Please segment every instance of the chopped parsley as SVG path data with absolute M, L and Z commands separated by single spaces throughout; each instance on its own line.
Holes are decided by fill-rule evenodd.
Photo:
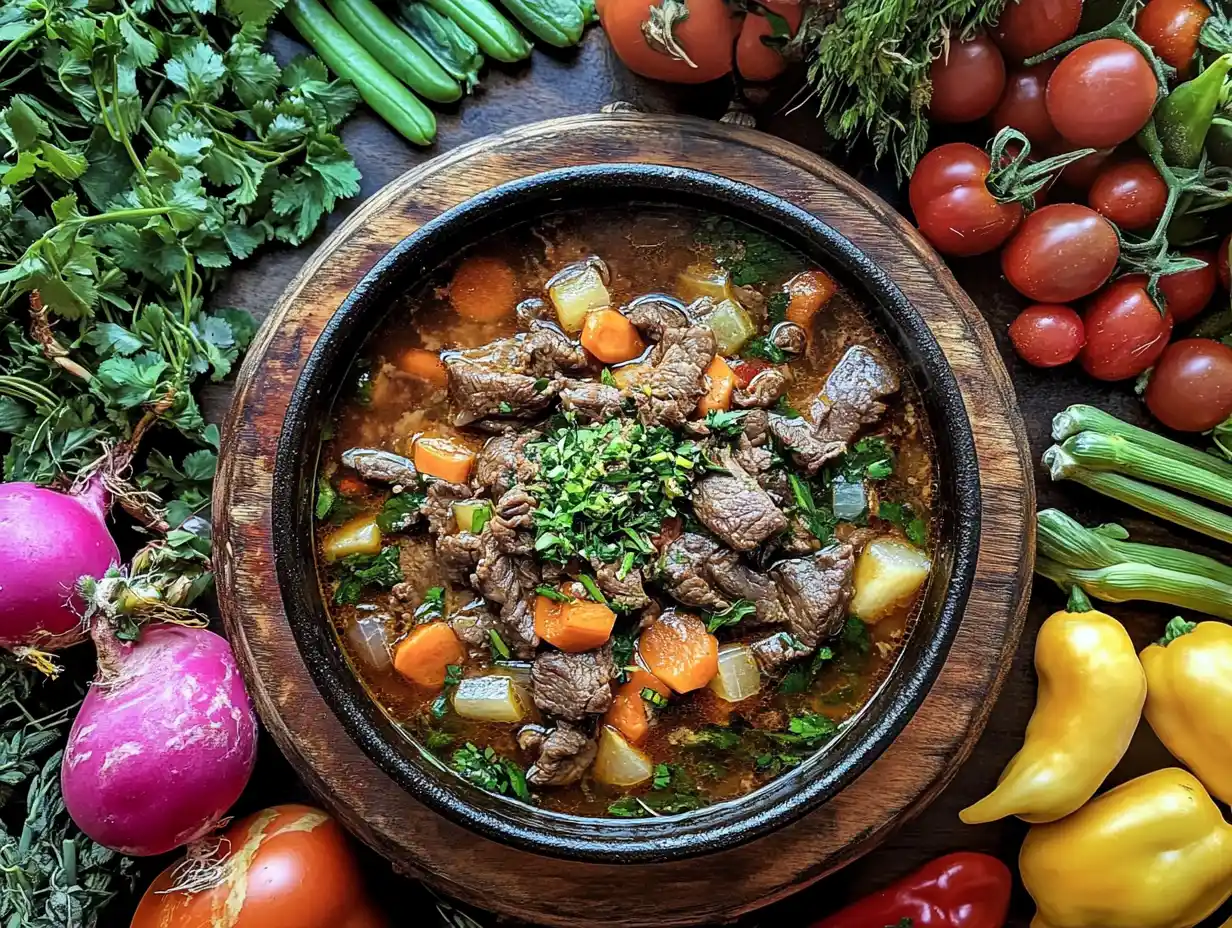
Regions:
M 788 476 L 796 511 L 803 520 L 806 527 L 818 540 L 824 543 L 832 538 L 837 522 L 831 510 L 816 503 L 809 482 L 793 472 Z
M 812 657 L 796 663 L 784 676 L 780 682 L 778 689 L 780 693 L 789 694 L 795 694 L 807 692 L 812 686 L 823 667 L 835 657 L 834 651 L 829 647 L 820 647 Z
M 918 547 L 924 547 L 928 539 L 928 532 L 927 525 L 923 518 L 916 514 L 910 504 L 889 502 L 880 502 L 877 513 L 878 517 L 895 525 L 903 531 L 908 540 Z
M 451 762 L 452 768 L 468 781 L 486 791 L 503 795 L 512 795 L 526 802 L 532 801 L 524 772 L 518 764 L 498 754 L 490 747 L 481 749 L 468 741 L 463 747 L 454 752 Z
M 769 296 L 766 301 L 768 321 L 771 327 L 786 320 L 786 313 L 790 303 L 790 296 L 785 290 L 779 290 Z
M 391 496 L 386 500 L 376 518 L 377 525 L 383 533 L 395 533 L 404 531 L 418 520 L 420 507 L 425 498 L 424 494 L 410 491 L 406 491 Z
M 732 283 L 739 286 L 767 283 L 782 278 L 795 269 L 799 262 L 795 255 L 775 238 L 727 217 L 711 216 L 700 221 L 695 237 L 699 243 L 711 246 L 715 262 L 730 273 Z
M 449 706 L 449 697 L 463 679 L 463 668 L 459 665 L 449 664 L 446 668 L 446 674 L 441 691 L 431 705 L 430 710 L 432 716 L 436 719 L 441 719 L 447 714 Z
M 315 508 L 315 516 L 318 521 L 322 521 L 328 518 L 338 499 L 338 495 L 328 478 L 322 476 L 318 482 L 318 490 Z
M 726 411 L 710 410 L 704 419 L 704 423 L 712 433 L 729 437 L 739 436 L 743 432 L 744 426 L 743 420 L 748 416 L 748 410 L 732 410 Z
M 507 415 L 513 413 L 513 406 L 506 400 L 499 401 L 498 408 L 499 412 Z
M 358 602 L 365 588 L 374 587 L 387 589 L 404 580 L 399 560 L 400 548 L 395 545 L 385 546 L 378 555 L 355 554 L 344 558 L 339 564 L 341 578 L 335 590 L 333 599 L 336 604 L 353 604 Z
M 872 645 L 868 627 L 862 620 L 855 616 L 849 616 L 840 635 L 840 642 L 844 648 L 848 648 L 861 655 L 868 654 Z
M 443 587 L 432 587 L 425 591 L 423 600 L 415 610 L 414 615 L 417 624 L 420 624 L 442 618 L 445 612 L 444 591 Z
M 859 440 L 841 459 L 840 468 L 841 475 L 851 482 L 856 482 L 864 479 L 883 480 L 892 475 L 894 470 L 893 454 L 883 438 L 873 437 Z
M 756 605 L 744 599 L 738 599 L 725 609 L 716 613 L 710 613 L 707 618 L 707 630 L 712 634 L 723 628 L 736 625 L 746 617 L 756 613 Z
M 794 407 L 790 403 L 785 396 L 780 396 L 773 408 L 774 412 L 789 419 L 794 419 L 801 418 L 801 413 Z
M 600 377 L 600 382 L 605 385 L 612 386 L 617 386 L 616 381 L 610 369 L 611 368 L 604 367 L 601 372 Z
M 498 632 L 494 629 L 489 629 L 489 634 L 491 654 L 494 661 L 501 660 L 509 660 L 511 657 L 511 652 L 508 646 Z
M 633 818 L 678 814 L 694 810 L 706 804 L 698 793 L 695 782 L 678 766 L 666 764 L 659 764 L 655 766 L 651 782 L 651 791 L 640 795 L 627 796 L 609 805 L 608 813 L 614 817 Z
M 768 742 L 767 748 L 754 758 L 754 765 L 756 769 L 774 776 L 797 765 L 838 733 L 840 727 L 832 719 L 815 713 L 804 713 L 790 719 L 787 731 L 780 732 L 768 731 L 758 731 L 759 735 Z
M 612 658 L 616 667 L 620 669 L 619 682 L 626 682 L 630 671 L 637 669 L 633 662 L 633 658 L 636 646 L 636 635 L 631 632 L 614 632 L 610 639 L 612 650 Z
M 766 336 L 758 336 L 746 342 L 740 353 L 742 357 L 747 358 L 765 360 L 775 364 L 785 363 L 788 359 L 786 354 Z

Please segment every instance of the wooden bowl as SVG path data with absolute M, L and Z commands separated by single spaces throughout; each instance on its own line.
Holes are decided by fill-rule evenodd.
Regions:
M 358 834 L 399 864 L 483 905 L 538 921 L 568 925 L 591 919 L 597 894 L 621 898 L 614 924 L 682 924 L 740 911 L 821 875 L 871 846 L 870 841 L 935 794 L 979 733 L 1021 626 L 1032 548 L 1033 500 L 1026 447 L 1005 374 L 978 315 L 931 252 L 870 194 L 823 162 L 767 137 L 692 120 L 620 115 L 543 124 L 474 144 L 413 171 L 361 208 L 315 256 L 270 317 L 243 369 L 227 431 L 215 515 L 220 537 L 218 570 L 224 617 L 265 723 L 306 779 Z M 540 810 L 472 788 L 415 745 L 374 705 L 348 668 L 325 613 L 312 554 L 311 513 L 319 437 L 341 376 L 398 292 L 477 239 L 551 210 L 634 201 L 679 204 L 727 214 L 771 232 L 814 257 L 866 298 L 874 321 L 898 349 L 919 389 L 936 441 L 939 529 L 933 578 L 923 611 L 893 671 L 840 737 L 796 769 L 746 796 L 680 816 L 635 820 L 584 819 Z M 621 887 L 646 877 L 690 882 L 684 899 L 650 895 L 631 907 Z M 935 757 L 896 755 L 896 737 L 913 732 Z M 982 486 L 990 475 L 1010 490 L 991 505 Z M 817 198 L 792 175 L 811 175 L 812 185 L 848 195 Z M 705 889 L 693 884 L 722 860 L 724 878 Z M 646 156 L 642 144 L 679 147 L 670 159 Z M 546 872 L 560 884 L 554 893 L 537 893 Z M 851 794 L 864 796 L 865 807 L 850 807 Z M 777 876 L 744 879 L 770 867 Z M 858 809 L 859 821 L 835 820 Z M 967 411 L 979 403 L 978 426 Z M 774 859 L 792 847 L 790 863 Z

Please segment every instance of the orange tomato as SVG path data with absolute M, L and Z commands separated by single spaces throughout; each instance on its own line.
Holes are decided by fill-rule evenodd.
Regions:
M 742 77 L 750 81 L 769 81 L 780 75 L 787 68 L 787 63 L 777 48 L 767 44 L 762 40 L 773 37 L 776 23 L 759 7 L 754 7 L 745 18 L 736 46 L 736 67 Z M 799 27 L 802 16 L 802 6 L 800 0 L 761 0 L 761 5 L 766 11 L 785 20 L 790 35 L 794 36 Z
M 184 881 L 183 864 L 174 864 L 158 876 L 143 896 L 130 928 L 361 928 L 386 928 L 388 923 L 365 894 L 357 859 L 341 826 L 324 811 L 301 805 L 284 805 L 264 809 L 233 824 L 223 835 L 221 875 L 209 885 L 191 892 L 173 888 Z
M 604 0 L 599 9 L 601 23 L 616 54 L 629 69 L 644 77 L 675 83 L 703 83 L 723 77 L 732 71 L 732 48 L 740 29 L 742 19 L 722 0 L 657 0 L 649 4 L 644 0 Z

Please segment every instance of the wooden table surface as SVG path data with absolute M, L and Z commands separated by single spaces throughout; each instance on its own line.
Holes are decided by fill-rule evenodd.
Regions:
M 536 52 L 529 64 L 488 72 L 478 93 L 451 111 L 439 113 L 440 137 L 433 149 L 414 150 L 364 109 L 345 126 L 343 136 L 363 175 L 361 197 L 367 197 L 414 165 L 471 139 L 533 121 L 596 110 L 611 101 L 627 101 L 644 111 L 718 118 L 726 108 L 728 89 L 675 87 L 650 83 L 628 73 L 612 54 L 601 32 L 591 29 L 580 49 L 564 53 Z M 1053 585 L 1037 582 L 1027 627 L 1008 679 L 980 743 L 948 789 L 930 808 L 857 864 L 751 919 L 761 926 L 801 926 L 941 854 L 958 849 L 980 850 L 1000 856 L 1012 869 L 1026 826 L 1017 821 L 967 827 L 958 821 L 957 811 L 989 790 L 1019 744 L 1034 702 L 1035 680 L 1030 661 L 1035 633 L 1043 619 L 1064 601 Z M 1128 386 L 1094 383 L 1076 370 L 1038 371 L 1017 361 L 1005 331 L 1022 302 L 1001 279 L 995 260 L 974 259 L 953 264 L 954 272 L 985 315 L 1012 376 L 1036 459 L 1050 443 L 1051 416 L 1074 402 L 1090 403 L 1145 425 L 1145 408 Z M 270 251 L 234 274 L 216 303 L 246 308 L 261 319 L 314 247 L 361 199 L 342 203 L 313 241 L 301 248 Z M 1072 485 L 1053 485 L 1037 465 L 1036 476 L 1040 506 L 1057 506 L 1088 524 L 1120 520 L 1136 538 L 1188 546 L 1219 557 L 1196 536 L 1170 536 L 1157 524 L 1132 516 L 1131 511 Z M 265 739 L 255 778 L 236 812 L 243 813 L 270 803 L 309 799 L 271 743 Z M 418 890 L 391 875 L 381 861 L 373 857 L 368 868 L 380 894 L 389 900 L 394 925 L 431 925 Z M 823 135 L 808 103 L 794 113 L 784 113 L 784 99 L 770 101 L 758 115 L 759 127 L 819 151 Z M 1144 722 L 1128 753 L 1109 781 L 1113 784 L 1173 762 Z M 1161 633 L 1168 612 L 1117 607 L 1113 611 L 1126 624 L 1139 648 Z M 906 202 L 890 179 L 865 166 L 841 161 L 847 169 L 897 207 Z M 1030 899 L 1018 884 L 1008 925 L 1026 928 L 1034 910 Z M 209 390 L 206 413 L 217 422 L 230 398 L 225 385 Z M 104 928 L 126 927 L 133 903 L 126 899 L 113 905 Z M 299 49 L 294 43 L 275 35 L 275 51 L 282 57 Z

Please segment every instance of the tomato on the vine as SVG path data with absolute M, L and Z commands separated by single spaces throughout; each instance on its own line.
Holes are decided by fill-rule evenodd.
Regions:
M 779 17 L 782 21 L 777 23 L 780 28 L 785 26 L 790 36 L 794 36 L 799 27 L 803 13 L 803 7 L 799 0 L 761 0 L 757 6 L 751 5 L 740 32 L 736 45 L 736 69 L 743 78 L 750 81 L 769 81 L 780 75 L 787 68 L 787 62 L 778 48 L 766 44 L 764 40 L 775 36 L 776 22 L 772 17 Z
M 1045 95 L 1048 79 L 1055 65 L 1048 60 L 1032 67 L 1013 70 L 1009 73 L 1003 94 L 991 116 L 993 133 L 1008 125 L 1024 134 L 1034 146 L 1049 146 L 1059 140 L 1059 134 L 1053 125 L 1046 108 Z
M 1053 204 L 1042 208 L 1028 216 L 1001 253 L 1002 270 L 1011 285 L 1030 300 L 1043 303 L 1067 303 L 1094 292 L 1110 277 L 1119 256 L 1119 244 L 1115 230 L 1106 218 L 1085 206 L 1074 204 Z
M 1216 255 L 1210 250 L 1196 249 L 1183 252 L 1185 256 L 1205 261 L 1207 266 L 1160 277 L 1159 287 L 1167 307 L 1177 322 L 1184 322 L 1198 315 L 1209 303 L 1217 287 Z
M 932 93 L 929 109 L 930 118 L 935 122 L 948 123 L 970 122 L 986 116 L 996 105 L 1005 87 L 1006 73 L 1004 61 L 1000 51 L 987 35 L 978 34 L 968 41 L 951 43 L 942 55 L 933 61 L 930 70 Z
M 722 0 L 689 0 L 687 7 L 678 0 L 658 0 L 653 6 L 643 0 L 604 0 L 599 9 L 600 20 L 612 49 L 630 70 L 644 77 L 676 83 L 703 83 L 723 77 L 732 71 L 732 49 L 742 25 L 742 19 Z M 651 8 L 660 10 L 663 14 L 652 19 Z
M 1022 359 L 1033 366 L 1047 368 L 1065 364 L 1077 357 L 1085 342 L 1085 332 L 1082 320 L 1078 313 L 1068 306 L 1056 304 L 1033 304 L 1022 311 L 1009 327 L 1009 334 L 1016 352 Z
M 1146 402 L 1153 415 L 1166 426 L 1179 431 L 1199 432 L 1211 429 L 1232 415 L 1232 349 L 1218 341 L 1202 338 L 1181 339 L 1169 345 L 1156 362 L 1145 395 Z
M 1115 152 L 1115 148 L 1110 147 L 1092 153 L 1071 163 L 1062 170 L 1059 180 L 1064 184 L 1078 191 L 1084 191 L 1088 190 L 1102 169 Z
M 1184 77 L 1188 74 L 1197 50 L 1199 37 L 1203 24 L 1211 14 L 1210 8 L 1200 0 L 1150 0 L 1137 14 L 1134 25 L 1134 31 L 1164 62 L 1173 67 Z
M 1098 173 L 1090 188 L 1088 198 L 1089 205 L 1123 230 L 1135 231 L 1153 227 L 1163 215 L 1168 195 L 1167 184 L 1149 159 L 1142 156 L 1108 164 Z
M 1048 82 L 1046 104 L 1054 126 L 1068 141 L 1079 147 L 1101 148 L 1118 145 L 1134 136 L 1149 120 L 1156 101 L 1158 84 L 1151 66 L 1137 49 L 1122 40 L 1104 38 L 1081 45 L 1070 52 L 1059 62 Z
M 966 143 L 949 143 L 933 149 L 918 162 L 909 184 L 909 200 L 919 228 L 932 245 L 944 254 L 963 257 L 981 254 L 995 249 L 1007 239 L 1021 221 L 1023 210 L 1019 203 L 999 203 L 987 187 L 986 180 L 991 169 L 989 156 L 981 149 Z
M 1072 37 L 1077 31 L 1082 14 L 1083 0 L 1009 0 L 996 24 L 990 31 L 994 40 L 1009 60 L 1020 61 L 1041 53 Z
M 1131 275 L 1116 280 L 1096 294 L 1089 303 L 1084 316 L 1086 343 L 1079 356 L 1082 367 L 1091 376 L 1101 380 L 1117 381 L 1135 377 L 1153 365 L 1168 344 L 1173 326 L 1172 313 L 1161 313 L 1146 291 L 1146 278 L 1141 275 Z

